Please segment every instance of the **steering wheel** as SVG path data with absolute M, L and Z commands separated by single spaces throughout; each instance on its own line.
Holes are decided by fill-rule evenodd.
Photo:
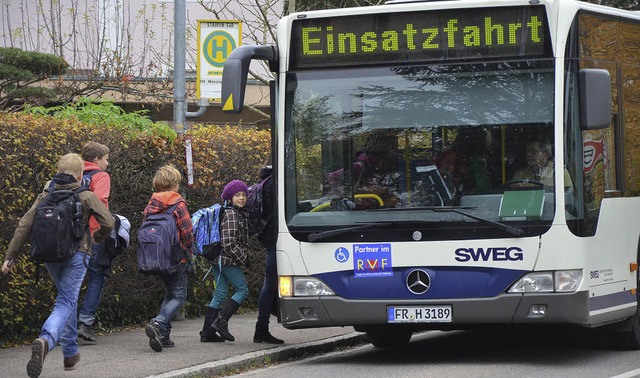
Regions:
M 539 186 L 541 188 L 545 186 L 545 185 L 542 181 L 534 180 L 526 178 L 520 178 L 518 179 L 513 179 L 506 182 L 501 185 L 504 187 L 510 187 L 514 186 L 518 184 L 530 184 L 535 186 Z

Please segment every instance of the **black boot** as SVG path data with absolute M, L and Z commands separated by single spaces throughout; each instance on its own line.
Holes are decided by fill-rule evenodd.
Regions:
M 200 335 L 200 342 L 224 342 L 226 339 L 221 338 L 211 326 L 213 322 L 217 317 L 220 311 L 220 309 L 208 307 L 205 316 L 202 332 L 201 330 Z
M 213 328 L 225 339 L 229 341 L 235 341 L 234 336 L 229 333 L 228 328 L 228 321 L 231 317 L 239 308 L 239 304 L 235 301 L 229 298 L 224 304 L 222 309 L 220 311 L 219 315 L 212 324 L 212 328 Z
M 256 327 L 253 340 L 254 343 L 280 344 L 284 344 L 284 340 L 279 339 L 270 334 L 268 326 L 263 326 L 256 324 Z
M 204 322 L 202 331 L 199 333 L 201 334 L 209 328 L 217 316 L 218 316 L 220 309 L 209 307 L 207 307 L 207 311 L 204 318 Z

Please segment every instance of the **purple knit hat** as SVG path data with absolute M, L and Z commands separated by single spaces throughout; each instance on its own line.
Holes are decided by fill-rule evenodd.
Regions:
M 231 180 L 224 188 L 221 196 L 222 200 L 231 201 L 234 195 L 239 192 L 243 192 L 247 193 L 248 187 L 243 181 L 239 180 Z

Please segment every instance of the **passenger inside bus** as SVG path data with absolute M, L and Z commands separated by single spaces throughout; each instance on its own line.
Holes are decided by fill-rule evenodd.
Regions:
M 442 152 L 435 160 L 436 166 L 441 170 L 453 176 L 457 192 L 465 194 L 482 193 L 491 189 L 491 181 L 487 161 L 485 154 L 487 150 L 486 146 L 491 144 L 491 134 L 477 128 L 461 128 L 450 148 Z
M 393 186 L 393 177 L 388 171 L 388 162 L 378 153 L 361 151 L 356 154 L 356 158 L 352 165 L 351 172 L 347 171 L 347 175 L 351 175 L 352 179 L 354 193 L 356 200 L 355 205 L 355 209 L 364 209 L 384 207 L 394 207 L 398 206 L 400 202 L 396 196 L 388 189 Z M 345 195 L 344 169 L 340 169 L 328 174 L 327 178 L 330 188 L 330 195 L 341 197 Z
M 517 170 L 513 177 L 512 181 L 519 181 L 515 183 L 519 186 L 542 185 L 548 187 L 554 187 L 554 167 L 552 145 L 547 139 L 529 141 L 526 146 L 526 154 L 527 166 Z M 572 187 L 572 181 L 568 171 L 564 169 L 565 183 L 565 188 Z M 528 180 L 533 182 L 527 182 Z
M 358 186 L 359 182 L 366 176 L 370 176 L 381 169 L 383 161 L 373 153 L 362 152 L 358 152 L 352 166 L 351 174 L 354 182 L 354 186 Z M 344 169 L 340 169 L 333 172 L 329 173 L 327 179 L 329 183 L 332 193 L 338 195 L 343 195 L 344 187 Z

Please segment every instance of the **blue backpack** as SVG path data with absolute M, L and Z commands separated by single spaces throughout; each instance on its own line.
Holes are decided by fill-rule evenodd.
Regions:
M 94 170 L 88 171 L 83 171 L 83 176 L 81 182 L 81 186 L 88 189 L 91 183 L 93 175 L 102 171 L 98 169 Z
M 94 170 L 88 171 L 84 171 L 83 174 L 82 179 L 80 183 L 82 188 L 89 189 L 90 184 L 92 180 L 93 175 L 94 175 L 102 171 L 98 169 Z M 47 190 L 51 191 L 54 189 L 55 183 L 53 180 L 50 180 L 47 186 Z
M 178 271 L 181 267 L 182 254 L 176 222 L 172 214 L 179 203 L 176 203 L 162 213 L 148 215 L 146 219 L 138 230 L 137 251 L 138 271 L 143 274 L 156 275 L 163 275 L 172 274 Z
M 227 206 L 226 202 L 222 205 L 218 203 L 206 208 L 200 209 L 193 214 L 192 219 L 193 230 L 195 241 L 195 254 L 206 258 L 212 261 L 221 254 L 222 250 L 221 237 L 221 219 Z

